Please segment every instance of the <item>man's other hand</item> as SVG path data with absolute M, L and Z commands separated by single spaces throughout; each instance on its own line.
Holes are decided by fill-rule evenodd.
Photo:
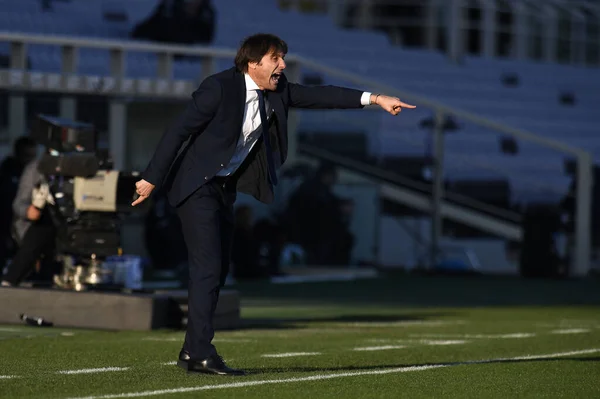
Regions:
M 156 186 L 152 184 L 143 179 L 142 179 L 137 182 L 136 183 L 136 192 L 139 196 L 132 204 L 132 206 L 136 206 L 138 204 L 142 202 L 150 196 L 152 192 L 155 187 Z
M 393 97 L 382 95 L 378 95 L 372 94 L 372 103 L 377 104 L 386 111 L 393 115 L 396 115 L 402 111 L 402 108 L 408 108 L 412 109 L 417 107 L 403 102 L 399 99 L 395 97 Z
M 27 211 L 26 215 L 28 219 L 32 221 L 36 221 L 40 219 L 41 215 L 41 211 L 33 205 L 30 205 L 27 210 Z

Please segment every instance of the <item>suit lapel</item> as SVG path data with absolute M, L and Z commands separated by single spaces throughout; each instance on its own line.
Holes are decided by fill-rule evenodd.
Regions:
M 285 110 L 283 102 L 281 96 L 278 92 L 269 92 L 268 95 L 270 107 L 274 112 L 276 117 L 277 127 L 278 140 L 278 144 L 281 160 L 282 165 L 287 157 L 287 120 L 285 116 Z

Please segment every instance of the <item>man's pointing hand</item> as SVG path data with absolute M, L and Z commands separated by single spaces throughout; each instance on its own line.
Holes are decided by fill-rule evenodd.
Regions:
M 402 108 L 406 108 L 413 109 L 417 107 L 403 102 L 399 98 L 382 95 L 371 94 L 371 103 L 379 105 L 383 109 L 393 115 L 399 114 L 402 110 Z

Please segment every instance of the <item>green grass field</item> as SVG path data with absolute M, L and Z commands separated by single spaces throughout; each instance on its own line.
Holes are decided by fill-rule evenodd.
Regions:
M 174 365 L 184 335 L 183 331 L 131 332 L 106 332 L 19 326 L 0 326 L 0 398 L 117 398 L 121 397 L 284 398 L 490 398 L 530 397 L 559 398 L 600 398 L 600 284 L 596 281 L 567 282 L 472 278 L 396 277 L 356 282 L 274 285 L 259 282 L 238 286 L 244 297 L 242 312 L 245 326 L 237 331 L 218 331 L 214 343 L 231 366 L 243 368 L 250 373 L 244 377 L 218 377 L 188 374 Z

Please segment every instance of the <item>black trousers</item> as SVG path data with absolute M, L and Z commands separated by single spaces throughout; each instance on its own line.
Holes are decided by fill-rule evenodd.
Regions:
M 6 229 L 0 229 L 0 275 L 6 264 L 6 262 L 9 258 L 10 252 L 9 240 L 11 239 L 9 231 L 6 231 Z
M 188 253 L 189 274 L 188 295 L 188 316 L 187 329 L 183 349 L 187 351 L 194 360 L 203 359 L 217 353 L 211 342 L 214 337 L 213 319 L 221 288 L 225 282 L 229 269 L 234 223 L 233 206 L 236 198 L 235 183 L 233 179 L 215 178 L 199 188 L 177 208 Z
M 50 276 L 54 271 L 54 261 L 53 257 L 56 246 L 56 229 L 52 224 L 46 223 L 33 223 L 27 230 L 11 263 L 2 279 L 8 281 L 13 285 L 17 285 L 23 281 L 34 269 L 37 260 L 44 256 L 40 274 Z

